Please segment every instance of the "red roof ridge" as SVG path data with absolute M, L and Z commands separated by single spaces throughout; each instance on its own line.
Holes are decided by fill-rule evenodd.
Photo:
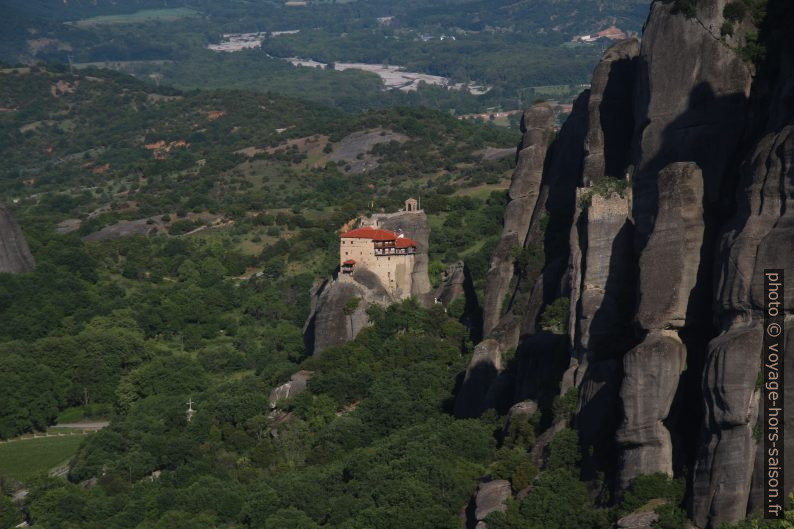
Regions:
M 398 248 L 412 247 L 416 247 L 418 243 L 412 239 L 405 237 L 400 237 L 396 239 L 395 246 Z
M 340 235 L 341 238 L 365 238 L 377 241 L 386 241 L 398 239 L 398 234 L 392 231 L 383 229 L 378 229 L 371 227 L 364 227 L 345 232 Z

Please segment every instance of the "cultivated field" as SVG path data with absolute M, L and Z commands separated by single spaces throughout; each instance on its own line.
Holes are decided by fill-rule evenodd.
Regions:
M 134 13 L 118 15 L 109 15 L 97 16 L 73 22 L 72 24 L 78 27 L 88 27 L 100 25 L 117 24 L 127 24 L 145 22 L 155 20 L 166 21 L 186 17 L 199 15 L 197 11 L 187 8 L 169 8 L 167 9 L 159 9 L 141 10 Z
M 38 475 L 46 473 L 52 469 L 66 463 L 75 454 L 80 443 L 85 439 L 85 435 L 70 435 L 61 437 L 44 437 L 35 439 L 19 440 L 0 444 L 0 477 L 14 481 L 26 482 Z

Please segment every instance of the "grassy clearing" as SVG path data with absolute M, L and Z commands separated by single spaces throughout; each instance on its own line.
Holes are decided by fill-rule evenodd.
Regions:
M 72 436 L 39 438 L 41 439 L 23 440 L 0 444 L 0 476 L 15 481 L 26 482 L 39 475 L 47 472 L 53 468 L 65 463 L 75 454 L 85 435 L 74 435 Z
M 73 22 L 73 25 L 79 27 L 88 27 L 100 25 L 119 24 L 128 24 L 145 22 L 155 20 L 164 21 L 199 15 L 198 11 L 188 8 L 167 8 L 165 9 L 155 9 L 141 10 L 134 13 L 126 14 L 97 16 Z

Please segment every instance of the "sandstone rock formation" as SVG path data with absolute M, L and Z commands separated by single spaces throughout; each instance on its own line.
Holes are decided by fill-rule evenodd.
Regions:
M 585 153 L 582 170 L 582 183 L 587 186 L 606 175 L 616 178 L 623 178 L 630 153 L 628 148 L 633 132 L 631 96 L 634 88 L 635 71 L 640 46 L 637 38 L 631 38 L 617 44 L 608 49 L 595 69 L 593 74 L 588 102 L 588 126 L 585 141 Z
M 279 403 L 296 396 L 301 393 L 307 388 L 308 381 L 311 377 L 312 371 L 302 370 L 292 375 L 289 381 L 273 389 L 269 396 L 269 404 L 271 409 L 276 408 Z
M 634 513 L 620 518 L 617 522 L 617 529 L 651 529 L 659 519 L 659 515 L 652 511 L 650 512 L 644 512 Z
M 500 241 L 491 261 L 487 276 L 487 285 L 483 308 L 484 312 L 483 334 L 487 336 L 497 326 L 514 274 L 514 250 L 524 246 L 541 189 L 541 182 L 547 150 L 553 135 L 554 112 L 548 104 L 538 104 L 525 112 L 522 121 L 523 138 L 517 154 L 517 165 L 514 171 L 509 192 L 510 201 L 506 208 L 504 225 Z
M 454 412 L 456 417 L 463 418 L 477 417 L 486 409 L 493 406 L 493 395 L 494 383 L 503 369 L 502 360 L 502 347 L 498 341 L 491 339 L 486 339 L 476 346 L 468 367 L 466 371 L 464 380 L 456 399 Z
M 0 203 L 0 273 L 10 273 L 15 274 L 27 272 L 33 270 L 35 266 L 35 260 L 22 233 L 20 228 L 8 209 L 4 204 Z
M 487 525 L 484 521 L 487 516 L 493 512 L 505 512 L 507 509 L 506 500 L 512 496 L 510 482 L 506 480 L 494 480 L 492 481 L 482 482 L 478 487 L 474 500 L 474 520 L 476 524 L 473 529 L 487 529 Z
M 467 281 L 470 281 L 466 275 L 463 263 L 457 263 L 446 270 L 441 284 L 434 294 L 434 300 L 446 306 L 461 296 L 465 295 Z
M 315 308 L 308 318 L 304 331 L 304 340 L 308 351 L 316 354 L 330 347 L 339 345 L 354 338 L 368 323 L 366 308 L 371 304 L 386 305 L 394 301 L 380 284 L 378 278 L 364 270 L 357 270 L 354 274 L 355 281 L 342 282 L 338 281 L 330 281 L 316 295 Z M 360 300 L 352 314 L 346 314 L 346 305 L 354 298 Z
M 587 453 L 582 464 L 585 477 L 601 470 L 622 490 L 638 475 L 657 472 L 690 477 L 685 507 L 698 528 L 715 528 L 762 507 L 761 455 L 758 446 L 759 387 L 764 269 L 792 269 L 794 259 L 794 35 L 758 32 L 767 49 L 767 62 L 753 65 L 740 52 L 756 22 L 747 16 L 730 37 L 722 36 L 725 0 L 697 0 L 692 17 L 669 1 L 653 1 L 641 43 L 630 39 L 608 50 L 595 70 L 590 90 L 583 92 L 544 160 L 541 174 L 525 169 L 537 166 L 541 154 L 532 149 L 520 160 L 511 191 L 502 242 L 492 258 L 486 294 L 485 341 L 466 373 L 468 380 L 478 364 L 488 366 L 489 377 L 462 387 L 458 398 L 472 414 L 492 406 L 499 384 L 514 384 L 513 403 L 527 401 L 549 406 L 549 390 L 561 395 L 574 385 L 580 392 L 573 424 Z M 563 368 L 550 335 L 538 327 L 539 316 L 553 301 L 569 297 L 568 360 Z M 534 286 L 522 299 L 516 295 L 509 247 L 543 245 L 543 269 L 527 282 Z M 787 286 L 783 295 L 789 332 L 794 331 L 794 288 Z M 515 367 L 502 366 L 494 355 L 518 344 Z M 789 405 L 794 405 L 794 360 L 785 363 Z M 769 2 L 775 17 L 794 16 L 794 4 Z M 785 490 L 794 491 L 794 468 L 787 464 Z M 794 354 L 794 340 L 789 333 L 784 344 L 786 361 Z M 786 446 L 794 450 L 794 426 L 787 426 Z M 788 411 L 786 425 L 794 425 L 794 411 Z M 544 215 L 545 237 L 536 231 Z M 562 425 L 555 423 L 541 440 Z
M 639 258 L 639 303 L 636 316 L 639 327 L 647 333 L 643 341 L 625 355 L 623 360 L 624 376 L 620 393 L 624 412 L 624 420 L 616 435 L 622 448 L 619 479 L 622 487 L 627 487 L 637 475 L 661 472 L 673 476 L 672 443 L 668 430 L 662 423 L 668 416 L 687 357 L 686 347 L 677 331 L 684 328 L 694 308 L 690 306 L 697 280 L 704 229 L 703 180 L 701 171 L 693 162 L 671 164 L 657 175 L 658 212 L 654 227 L 647 244 Z

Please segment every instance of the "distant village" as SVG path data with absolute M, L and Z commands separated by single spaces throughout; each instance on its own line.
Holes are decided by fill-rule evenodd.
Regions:
M 628 35 L 624 31 L 613 25 L 605 29 L 596 33 L 592 34 L 579 35 L 572 37 L 571 42 L 590 43 L 595 42 L 600 39 L 616 40 L 621 40 L 626 39 Z

